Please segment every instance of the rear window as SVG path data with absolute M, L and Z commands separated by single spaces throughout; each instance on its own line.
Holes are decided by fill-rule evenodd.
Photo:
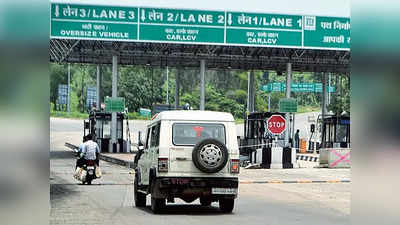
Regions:
M 224 125 L 220 124 L 200 123 L 174 123 L 172 129 L 173 127 L 173 145 L 194 145 L 202 140 L 210 138 L 214 138 L 225 144 L 225 129 Z

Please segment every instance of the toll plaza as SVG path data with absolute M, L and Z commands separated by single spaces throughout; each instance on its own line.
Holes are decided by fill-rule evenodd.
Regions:
M 76 96 L 70 96 L 69 88 L 74 88 L 76 70 L 91 65 L 85 76 L 90 75 L 90 85 L 96 104 L 85 121 L 74 119 L 51 117 L 50 177 L 51 223 L 114 224 L 158 224 L 165 223 L 165 216 L 152 215 L 150 205 L 160 200 L 156 195 L 145 197 L 138 205 L 138 178 L 147 177 L 149 182 L 162 171 L 157 168 L 176 169 L 178 176 L 186 168 L 194 168 L 193 155 L 185 155 L 195 147 L 170 145 L 162 158 L 160 153 L 148 154 L 149 146 L 139 146 L 148 161 L 140 162 L 153 167 L 143 177 L 137 169 L 139 151 L 130 153 L 129 127 L 135 132 L 146 130 L 149 134 L 146 139 L 156 153 L 157 143 L 151 141 L 163 136 L 166 129 L 151 125 L 157 121 L 148 120 L 129 120 L 126 105 L 135 105 L 139 114 L 151 119 L 155 112 L 177 109 L 209 110 L 213 99 L 209 97 L 215 81 L 209 78 L 223 74 L 220 80 L 240 75 L 240 85 L 229 85 L 234 94 L 219 90 L 217 95 L 238 96 L 234 89 L 238 86 L 241 92 L 240 111 L 231 121 L 227 131 L 238 134 L 240 156 L 239 163 L 236 154 L 230 163 L 238 169 L 239 195 L 232 213 L 223 213 L 217 209 L 219 202 L 207 203 L 200 197 L 189 204 L 181 199 L 167 199 L 162 213 L 168 216 L 169 223 L 181 223 L 191 214 L 191 224 L 217 223 L 240 224 L 265 224 L 265 220 L 272 224 L 347 224 L 350 212 L 351 171 L 348 167 L 350 160 L 350 115 L 330 115 L 329 94 L 341 91 L 330 82 L 330 77 L 350 80 L 350 9 L 343 2 L 299 1 L 249 1 L 243 2 L 223 0 L 184 1 L 94 0 L 51 0 L 49 61 L 61 67 L 66 76 L 73 76 L 72 83 L 62 87 L 63 101 L 74 109 Z M 62 147 L 66 141 L 76 144 L 81 142 L 83 134 L 93 133 L 102 150 L 100 156 L 103 176 L 90 187 L 76 184 L 71 177 L 74 161 L 70 150 Z M 154 74 L 161 80 L 167 77 L 165 82 L 160 82 L 162 100 L 144 104 L 128 103 L 129 83 L 136 82 L 148 88 L 146 94 L 152 94 L 151 84 L 125 78 L 132 78 L 147 76 L 146 82 L 152 81 Z M 314 152 L 300 153 L 293 145 L 293 136 L 301 121 L 305 121 L 301 128 L 306 131 L 314 123 L 313 137 L 320 148 Z M 297 92 L 316 92 L 315 118 L 308 120 L 302 112 Z M 196 105 L 186 105 L 185 90 L 178 85 L 194 83 Z M 260 87 L 265 89 L 261 100 L 265 101 L 264 96 L 272 95 L 274 106 L 264 110 L 259 107 Z M 174 175 L 170 185 L 201 186 L 203 182 L 192 182 Z M 261 83 L 261 75 L 273 72 L 275 81 Z M 228 135 L 229 140 L 236 148 L 235 135 Z M 297 159 L 310 156 L 319 159 L 315 161 Z M 171 97 L 164 88 L 176 89 Z M 71 71 L 65 71 L 64 66 L 70 65 Z M 178 153 L 175 158 L 170 155 L 171 151 Z M 249 164 L 236 167 L 241 161 Z M 210 174 L 196 173 L 203 177 Z
M 291 98 L 292 71 L 309 72 L 322 77 L 322 116 L 326 115 L 327 74 L 349 76 L 350 44 L 350 18 L 346 15 L 339 16 L 287 13 L 283 10 L 278 13 L 245 10 L 213 9 L 201 7 L 195 10 L 176 7 L 161 7 L 152 3 L 145 6 L 141 4 L 135 5 L 135 1 L 108 3 L 94 1 L 89 4 L 81 4 L 74 1 L 60 0 L 51 2 L 50 33 L 50 45 L 49 58 L 50 62 L 67 63 L 85 63 L 97 65 L 97 106 L 99 110 L 101 99 L 101 67 L 112 66 L 112 98 L 118 98 L 118 66 L 123 65 L 140 65 L 152 68 L 166 68 L 168 74 L 168 67 L 183 70 L 190 68 L 200 68 L 200 110 L 205 110 L 205 74 L 207 70 L 227 71 L 236 70 L 248 70 L 248 84 L 247 113 L 255 112 L 254 71 L 273 70 L 286 75 L 286 99 Z M 117 112 L 111 112 L 111 135 L 109 152 L 121 152 L 114 147 L 117 142 Z M 290 119 L 284 135 L 284 147 L 289 146 L 289 140 L 293 135 L 293 124 L 295 112 L 285 116 Z M 179 108 L 179 94 L 177 95 L 175 108 Z M 179 83 L 176 87 L 179 92 Z

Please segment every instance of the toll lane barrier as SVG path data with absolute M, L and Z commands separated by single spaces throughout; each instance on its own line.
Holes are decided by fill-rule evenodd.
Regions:
M 299 184 L 320 183 L 349 183 L 352 181 L 350 180 L 267 180 L 265 181 L 241 181 L 238 183 L 243 184 Z
M 296 155 L 296 149 L 292 148 L 272 147 L 273 148 L 267 147 L 257 149 L 250 154 L 250 165 L 245 169 L 250 168 L 276 169 L 297 168 L 299 167 L 297 162 Z
M 298 155 L 296 156 L 297 160 L 305 161 L 316 162 L 320 161 L 319 160 L 319 157 L 314 156 Z

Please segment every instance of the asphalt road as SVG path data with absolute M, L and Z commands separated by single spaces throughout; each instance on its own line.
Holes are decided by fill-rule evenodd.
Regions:
M 102 170 L 104 174 L 102 178 L 94 181 L 92 186 L 82 185 L 72 178 L 75 161 L 73 153 L 63 146 L 66 140 L 70 138 L 75 138 L 81 134 L 77 131 L 73 132 L 75 122 L 70 120 L 57 120 L 50 120 L 51 139 L 50 144 L 50 195 L 51 203 L 50 224 L 132 224 L 136 225 L 147 224 L 155 225 L 162 224 L 189 224 L 193 225 L 200 224 L 251 224 L 274 225 L 326 225 L 335 224 L 342 225 L 349 224 L 349 200 L 350 184 L 240 184 L 239 196 L 232 214 L 223 214 L 219 212 L 217 203 L 213 203 L 211 207 L 201 207 L 198 201 L 191 204 L 187 204 L 181 201 L 168 205 L 163 214 L 159 215 L 153 215 L 150 209 L 149 195 L 146 208 L 135 208 L 133 201 L 133 176 L 127 168 L 122 167 L 101 161 Z

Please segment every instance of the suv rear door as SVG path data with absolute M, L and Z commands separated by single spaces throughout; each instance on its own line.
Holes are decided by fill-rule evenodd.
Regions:
M 217 139 L 226 145 L 226 129 L 224 123 L 208 122 L 176 122 L 171 122 L 170 130 L 171 134 L 172 140 L 170 140 L 169 159 L 170 166 L 169 171 L 171 173 L 178 173 L 183 176 L 193 173 L 204 174 L 196 167 L 192 161 L 192 155 L 193 147 L 199 142 L 207 138 L 213 138 Z M 225 168 L 217 173 L 225 172 L 226 168 Z

